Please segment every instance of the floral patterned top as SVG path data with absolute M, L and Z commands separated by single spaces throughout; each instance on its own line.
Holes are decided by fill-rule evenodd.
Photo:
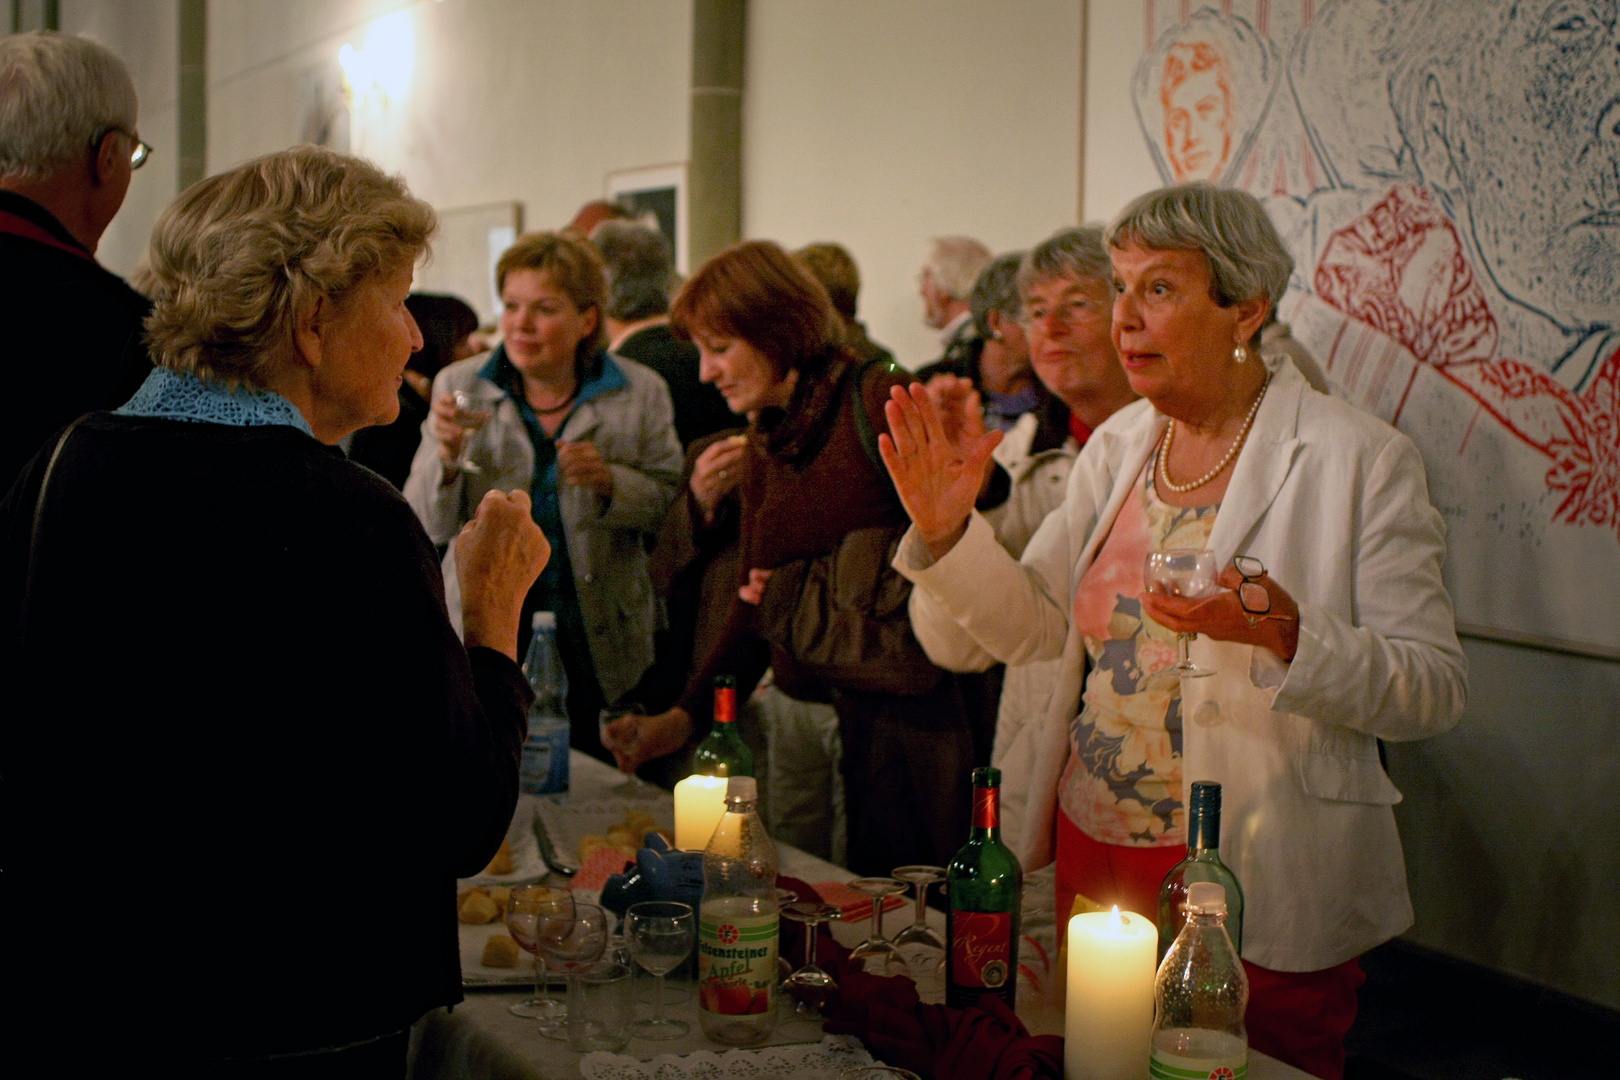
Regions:
M 1119 846 L 1156 847 L 1185 843 L 1182 768 L 1182 725 L 1180 681 L 1144 687 L 1143 683 L 1154 673 L 1177 662 L 1176 635 L 1142 615 L 1143 561 L 1151 549 L 1206 547 L 1220 505 L 1191 508 L 1173 507 L 1160 500 L 1150 479 L 1155 458 L 1151 458 L 1074 595 L 1073 619 L 1083 635 L 1091 667 L 1085 686 L 1082 711 L 1071 727 L 1071 756 L 1060 785 L 1059 808 L 1077 828 L 1095 840 Z

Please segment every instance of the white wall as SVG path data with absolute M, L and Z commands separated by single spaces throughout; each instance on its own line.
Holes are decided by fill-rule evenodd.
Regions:
M 138 134 L 155 149 L 145 165 L 134 174 L 124 205 L 101 238 L 97 258 L 113 271 L 126 276 L 133 272 L 144 252 L 155 218 L 176 194 L 178 169 L 178 0 L 144 0 L 139 4 L 66 0 L 60 5 L 61 30 L 81 34 L 107 46 L 123 58 L 135 82 L 139 101 Z
M 1028 247 L 1075 220 L 1078 186 L 1080 4 L 1070 0 L 883 0 L 750 0 L 744 114 L 743 220 L 745 234 L 795 247 L 828 239 L 848 246 L 863 275 L 860 313 L 874 339 L 890 347 L 900 361 L 914 368 L 939 355 L 938 334 L 925 326 L 916 280 L 930 237 L 949 234 L 974 235 L 996 252 Z

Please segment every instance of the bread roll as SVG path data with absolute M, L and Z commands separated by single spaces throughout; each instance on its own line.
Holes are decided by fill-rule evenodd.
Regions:
M 506 934 L 494 934 L 487 941 L 480 961 L 486 967 L 509 968 L 516 967 L 520 958 L 521 950 L 513 938 Z

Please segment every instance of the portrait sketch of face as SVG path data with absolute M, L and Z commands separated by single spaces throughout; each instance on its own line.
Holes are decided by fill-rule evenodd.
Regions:
M 1231 183 L 1244 162 L 1265 119 L 1280 68 L 1274 47 L 1244 19 L 1204 8 L 1178 26 L 1166 30 L 1138 64 L 1133 79 L 1133 97 L 1138 119 L 1159 173 L 1166 184 L 1202 180 Z
M 1175 181 L 1217 180 L 1230 162 L 1234 122 L 1230 62 L 1209 42 L 1176 42 L 1165 58 L 1159 94 L 1164 114 L 1164 141 Z
M 1422 0 L 1400 36 L 1400 52 L 1391 83 L 1400 128 L 1425 181 L 1438 191 L 1476 249 L 1482 270 L 1506 296 L 1570 331 L 1583 332 L 1620 324 L 1620 0 Z

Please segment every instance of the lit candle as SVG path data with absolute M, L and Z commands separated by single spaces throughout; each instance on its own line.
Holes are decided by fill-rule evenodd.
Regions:
M 724 814 L 728 778 L 693 774 L 674 786 L 675 846 L 681 850 L 702 850 L 706 848 L 720 819 Z
M 1111 911 L 1080 914 L 1070 920 L 1068 930 L 1067 998 L 1065 1008 L 1065 1080 L 1143 1080 L 1148 1074 L 1154 1003 L 1153 991 L 1157 932 L 1154 922 L 1134 912 L 1121 913 L 1116 905 Z

